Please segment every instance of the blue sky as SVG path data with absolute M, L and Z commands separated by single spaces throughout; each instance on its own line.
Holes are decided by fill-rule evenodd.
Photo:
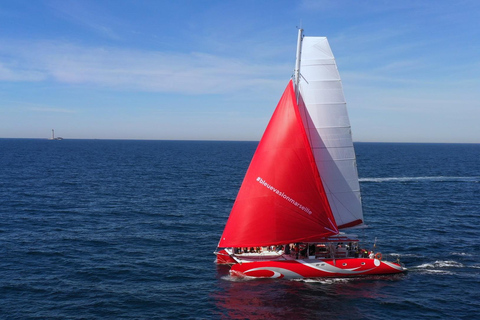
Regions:
M 259 140 L 293 71 L 298 25 L 302 25 L 307 36 L 328 36 L 342 78 L 351 122 L 354 141 L 409 142 L 457 142 L 480 143 L 480 1 L 361 1 L 215 1 L 37 0 L 2 0 L 0 4 L 0 138 L 49 138 L 52 127 L 63 138 L 134 139 Z

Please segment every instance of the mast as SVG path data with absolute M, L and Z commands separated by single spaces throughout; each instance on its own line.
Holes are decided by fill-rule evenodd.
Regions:
M 297 99 L 297 103 L 298 101 L 299 87 L 300 73 L 301 53 L 302 47 L 303 33 L 303 29 L 299 28 L 298 33 L 297 48 L 296 57 L 296 61 L 294 73 L 294 80 L 295 96 Z
M 54 129 L 52 129 L 52 140 L 54 140 Z

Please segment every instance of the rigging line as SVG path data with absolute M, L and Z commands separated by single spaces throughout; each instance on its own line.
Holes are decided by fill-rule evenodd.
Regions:
M 336 200 L 334 204 L 337 213 L 338 211 L 339 213 L 339 207 L 338 209 L 337 202 L 343 206 L 341 207 L 345 208 L 346 212 L 350 213 L 350 216 L 354 218 L 358 219 L 354 213 L 341 201 L 340 200 L 336 195 L 335 193 L 331 191 L 331 189 L 327 187 L 326 189 L 328 189 L 329 193 L 329 195 L 335 199 Z M 363 211 L 362 203 L 360 202 L 362 209 Z M 322 183 L 324 184 L 324 188 L 325 186 L 322 179 Z M 331 207 L 332 204 L 329 203 Z M 327 197 L 328 199 L 328 195 L 327 193 Z M 363 222 L 363 218 L 362 216 L 362 220 Z
M 299 75 L 302 79 L 303 77 L 303 81 L 304 79 L 307 84 L 309 84 L 309 83 L 303 75 L 302 73 L 299 73 Z

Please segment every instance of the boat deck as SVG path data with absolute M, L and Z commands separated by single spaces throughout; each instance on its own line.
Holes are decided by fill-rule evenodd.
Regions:
M 240 248 L 226 248 L 225 251 L 238 263 L 270 260 L 275 261 L 304 259 L 309 260 L 315 259 L 319 260 L 328 259 L 343 259 L 363 257 L 369 257 L 365 250 L 358 248 L 358 242 L 351 242 L 347 244 L 341 243 L 302 244 L 282 246 L 282 249 L 278 250 L 274 247 Z

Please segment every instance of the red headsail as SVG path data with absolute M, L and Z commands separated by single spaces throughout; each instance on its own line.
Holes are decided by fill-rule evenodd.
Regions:
M 219 243 L 219 247 L 242 247 L 263 246 L 299 242 L 314 242 L 338 232 L 313 156 L 300 115 L 295 97 L 292 80 L 290 81 L 269 123 L 254 155 L 236 199 L 230 215 Z

